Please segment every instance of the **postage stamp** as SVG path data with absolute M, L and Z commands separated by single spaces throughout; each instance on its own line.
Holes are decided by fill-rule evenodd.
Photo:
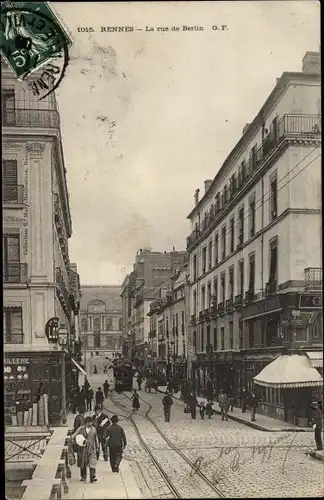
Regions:
M 44 2 L 2 2 L 0 11 L 1 33 L 1 43 L 0 50 L 3 56 L 19 80 L 27 80 L 35 95 L 42 99 L 58 87 L 64 75 L 69 59 L 69 49 L 72 44 L 72 40 L 49 6 Z

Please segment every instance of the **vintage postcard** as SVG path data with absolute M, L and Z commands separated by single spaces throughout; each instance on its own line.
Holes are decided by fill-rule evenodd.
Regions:
M 260 1 L 27 2 L 1 1 L 1 48 L 4 378 L 5 462 L 4 497 L 10 500 L 217 498 L 275 498 L 322 497 L 324 493 L 322 247 L 320 3 L 312 0 Z

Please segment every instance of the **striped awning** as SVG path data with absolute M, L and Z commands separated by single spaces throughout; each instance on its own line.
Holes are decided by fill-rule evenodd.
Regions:
M 323 387 L 323 379 L 317 370 L 312 366 L 310 358 L 304 354 L 295 354 L 289 355 L 285 354 L 280 356 L 265 367 L 254 379 L 255 384 L 266 387 L 275 388 L 287 388 L 310 387 Z
M 306 353 L 310 359 L 311 361 L 311 365 L 315 368 L 323 368 L 323 351 L 311 351 Z

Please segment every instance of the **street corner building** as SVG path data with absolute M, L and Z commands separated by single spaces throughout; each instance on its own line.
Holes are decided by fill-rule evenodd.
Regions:
M 121 286 L 117 285 L 81 285 L 80 316 L 81 342 L 87 370 L 88 374 L 93 374 L 96 366 L 97 373 L 102 373 L 104 365 L 107 364 L 107 359 L 113 359 L 121 356 L 122 352 L 122 313 Z
M 193 370 L 199 391 L 204 391 L 208 377 L 212 378 L 216 390 L 232 390 L 237 400 L 242 386 L 251 391 L 254 377 L 267 365 L 284 352 L 306 353 L 312 366 L 323 375 L 322 267 L 321 182 L 321 106 L 320 53 L 307 52 L 302 60 L 302 72 L 285 72 L 277 81 L 273 90 L 252 122 L 245 125 L 242 135 L 214 178 L 205 181 L 205 191 L 200 199 L 198 189 L 194 197 L 194 207 L 188 217 L 193 230 L 187 239 L 190 282 L 190 329 L 194 347 Z M 271 385 L 260 389 L 261 403 L 259 408 L 262 413 L 303 426 L 310 422 L 310 401 L 318 396 L 318 389 L 296 386 L 291 388 L 287 412 L 284 416 L 283 389 Z
M 78 321 L 80 294 L 80 282 L 76 264 L 70 263 L 68 241 L 72 233 L 72 226 L 60 127 L 60 119 L 54 92 L 39 102 L 25 82 L 20 82 L 2 60 L 2 127 L 3 140 L 2 163 L 3 243 L 3 275 L 4 289 L 3 304 L 4 326 L 4 395 L 5 425 L 54 425 L 59 423 L 66 410 L 70 396 L 69 389 L 77 381 L 79 366 L 75 361 L 78 339 Z

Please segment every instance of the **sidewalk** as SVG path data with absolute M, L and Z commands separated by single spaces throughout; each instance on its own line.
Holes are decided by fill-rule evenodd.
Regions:
M 91 484 L 88 476 L 86 483 L 80 481 L 80 473 L 79 468 L 75 465 L 71 467 L 71 477 L 69 480 L 69 493 L 63 499 L 78 500 L 82 500 L 133 499 L 141 499 L 142 496 L 135 479 L 133 473 L 127 460 L 123 459 L 120 465 L 120 473 L 112 473 L 109 462 L 104 461 L 101 454 L 97 464 L 96 472 L 97 482 Z M 73 426 L 75 415 L 69 414 L 67 422 L 66 434 Z M 93 411 L 85 414 L 86 416 L 93 415 Z
M 233 411 L 228 411 L 228 418 L 259 430 L 270 432 L 280 432 L 284 431 L 289 432 L 311 432 L 314 430 L 310 427 L 299 427 L 293 424 L 288 423 L 265 415 L 256 414 L 256 421 L 252 422 L 251 419 L 251 415 L 250 411 L 243 413 L 241 409 L 234 407 Z M 218 402 L 213 402 L 213 409 L 215 413 L 219 414 L 221 413 Z M 207 398 L 203 397 L 197 397 L 198 403 L 207 403 Z M 180 392 L 173 396 L 178 400 L 182 402 L 180 398 Z M 163 392 L 166 390 L 166 387 L 160 385 L 159 390 Z

